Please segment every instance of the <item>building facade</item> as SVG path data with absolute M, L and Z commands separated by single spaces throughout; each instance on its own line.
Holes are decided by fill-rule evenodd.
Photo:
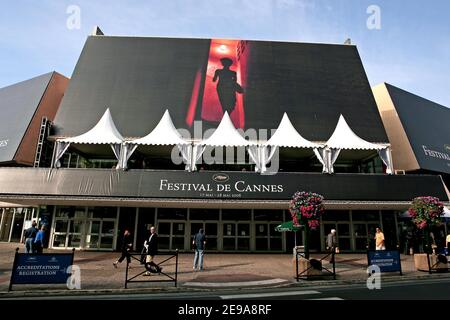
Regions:
M 326 213 L 322 218 L 321 228 L 312 233 L 312 247 L 316 250 L 325 250 L 325 237 L 331 229 L 336 229 L 340 249 L 344 252 L 364 251 L 371 245 L 376 226 L 384 229 L 389 247 L 396 247 L 399 240 L 397 217 L 416 195 L 433 195 L 449 201 L 440 177 L 435 175 L 390 175 L 375 150 L 342 150 L 334 163 L 334 174 L 322 173 L 323 165 L 313 152 L 299 148 L 277 148 L 278 169 L 275 175 L 258 174 L 248 156 L 238 161 L 238 149 L 218 146 L 211 154 L 232 151 L 234 161 L 221 163 L 198 159 L 197 171 L 187 172 L 183 163 L 173 161 L 174 146 L 155 145 L 138 148 L 128 160 L 128 170 L 116 169 L 117 159 L 109 144 L 71 144 L 60 160 L 58 169 L 45 164 L 37 168 L 0 168 L 0 200 L 33 206 L 50 228 L 49 246 L 53 248 L 74 248 L 90 250 L 113 250 L 119 247 L 122 232 L 128 228 L 134 236 L 135 248 L 139 248 L 148 234 L 149 226 L 155 225 L 160 238 L 160 250 L 190 250 L 190 239 L 199 228 L 204 228 L 208 239 L 207 250 L 218 252 L 291 252 L 294 243 L 302 243 L 302 233 L 278 233 L 274 227 L 291 218 L 288 210 L 289 200 L 296 191 L 313 191 L 325 196 Z M 258 41 L 94 36 L 88 37 L 53 123 L 51 136 L 46 141 L 50 145 L 62 138 L 80 136 L 93 128 L 108 108 L 116 127 L 125 142 L 146 135 L 156 127 L 165 110 L 169 110 L 175 126 L 187 141 L 194 143 L 208 137 L 208 130 L 217 128 L 226 110 L 229 114 L 234 127 L 242 130 L 249 141 L 265 142 L 269 139 L 286 112 L 293 126 L 306 139 L 323 144 L 329 139 L 342 115 L 356 136 L 372 143 L 385 145 L 389 142 L 360 58 L 355 46 Z

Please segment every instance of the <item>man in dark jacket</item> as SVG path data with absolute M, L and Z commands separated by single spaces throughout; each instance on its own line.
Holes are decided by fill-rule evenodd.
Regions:
M 127 260 L 128 266 L 131 262 L 131 258 L 129 253 L 131 250 L 133 241 L 130 233 L 127 229 L 124 231 L 124 235 L 122 241 L 121 252 L 122 252 L 121 256 L 117 261 L 113 263 L 114 267 L 117 268 L 117 264 L 120 263 L 126 258 Z
M 150 235 L 148 240 L 144 242 L 144 247 L 145 247 L 147 251 L 146 262 L 146 267 L 148 271 L 147 271 L 145 275 L 149 275 L 151 274 L 149 270 L 153 270 L 157 272 L 160 272 L 162 268 L 161 268 L 156 264 L 154 262 L 154 257 L 157 255 L 158 251 L 158 236 L 156 232 L 156 230 L 154 226 L 153 225 L 150 229 Z
M 27 254 L 33 253 L 33 244 L 36 236 L 38 232 L 38 229 L 36 228 L 37 224 L 35 220 L 32 221 L 32 226 L 24 231 L 24 240 L 26 252 Z
M 202 271 L 203 269 L 203 261 L 204 251 L 206 243 L 206 239 L 203 228 L 202 230 L 201 228 L 198 233 L 194 236 L 192 244 L 194 245 L 195 251 L 193 270 L 197 270 Z

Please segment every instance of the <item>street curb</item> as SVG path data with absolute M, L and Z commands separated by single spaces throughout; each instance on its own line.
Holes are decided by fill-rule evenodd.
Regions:
M 291 283 L 289 286 L 294 287 L 302 286 L 303 287 L 322 286 L 345 285 L 349 285 L 362 284 L 366 285 L 368 278 L 357 278 L 353 279 L 348 279 L 326 280 L 299 280 L 301 281 Z M 381 276 L 383 283 L 392 283 L 401 281 L 422 280 L 440 279 L 444 278 L 445 279 L 450 278 L 450 273 L 444 274 L 429 274 L 419 275 L 405 276 L 397 275 Z
M 268 286 L 234 287 L 219 287 L 211 288 L 206 287 L 202 288 L 196 287 L 183 287 L 183 283 L 180 283 L 178 287 L 166 287 L 115 289 L 97 289 L 67 290 L 53 289 L 34 291 L 28 290 L 20 291 L 0 292 L 0 300 L 2 299 L 35 297 L 45 299 L 50 299 L 53 297 L 66 297 L 89 295 L 100 295 L 131 294 L 186 293 L 201 293 L 218 291 L 248 290 L 270 289 L 279 288 L 293 288 L 326 287 L 348 285 L 358 285 L 356 284 L 366 285 L 367 278 L 358 278 L 356 279 L 320 280 L 301 280 L 297 282 L 293 279 L 285 281 L 288 283 L 282 283 Z M 390 276 L 382 278 L 384 283 L 390 283 L 417 280 L 446 279 L 450 278 L 450 274 L 441 274 L 405 276 Z

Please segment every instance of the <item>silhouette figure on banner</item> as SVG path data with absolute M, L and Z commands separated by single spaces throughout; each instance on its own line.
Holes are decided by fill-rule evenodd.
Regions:
M 233 64 L 233 60 L 229 58 L 222 58 L 220 60 L 224 68 L 216 70 L 212 81 L 215 82 L 219 79 L 217 86 L 217 92 L 219 99 L 223 112 L 228 111 L 229 115 L 234 110 L 236 103 L 236 93 L 243 94 L 243 89 L 240 84 L 237 83 L 237 72 L 230 70 L 231 65 Z

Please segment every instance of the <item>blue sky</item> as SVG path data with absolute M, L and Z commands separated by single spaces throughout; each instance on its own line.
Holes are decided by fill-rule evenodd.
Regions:
M 148 0 L 144 1 L 44 0 L 37 1 L 16 0 L 0 2 L 0 88 L 53 70 L 70 77 L 86 39 L 94 25 L 99 25 L 107 35 L 169 36 L 283 40 L 303 42 L 342 43 L 349 37 L 357 45 L 369 79 L 372 85 L 385 81 L 434 101 L 450 107 L 450 0 L 423 1 L 419 0 L 404 1 L 396 0 L 233 0 Z M 381 11 L 381 30 L 370 30 L 365 23 L 370 16 L 366 11 L 369 5 L 378 5 Z M 80 7 L 81 29 L 68 29 L 66 25 L 69 14 L 65 12 L 70 4 Z

